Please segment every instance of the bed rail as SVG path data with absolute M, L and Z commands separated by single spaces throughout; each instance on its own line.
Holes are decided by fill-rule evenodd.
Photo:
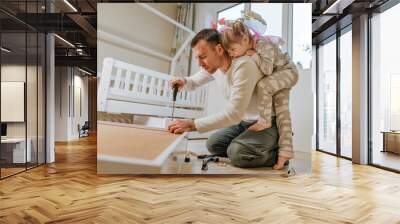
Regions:
M 126 113 L 141 114 L 161 116 L 169 116 L 171 110 L 167 108 L 172 106 L 172 90 L 169 85 L 169 80 L 171 80 L 172 76 L 135 65 L 116 60 L 112 58 L 105 58 L 103 62 L 103 67 L 98 90 L 98 110 L 103 112 Z M 182 90 L 178 94 L 175 106 L 178 117 L 195 118 L 202 115 L 206 104 L 207 94 L 206 87 L 191 91 Z

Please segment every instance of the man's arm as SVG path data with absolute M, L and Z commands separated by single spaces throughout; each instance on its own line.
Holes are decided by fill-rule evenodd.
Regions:
M 214 80 L 213 76 L 207 73 L 206 71 L 201 70 L 195 74 L 191 76 L 187 77 L 184 78 L 185 82 L 184 89 L 192 91 L 205 84 L 206 84 L 211 81 Z
M 230 126 L 237 123 L 241 121 L 250 102 L 255 87 L 258 80 L 256 73 L 258 69 L 256 65 L 252 60 L 246 60 L 241 62 L 232 73 L 232 80 L 231 95 L 228 104 L 223 111 L 203 118 L 195 119 L 194 123 L 196 128 L 200 132 L 204 132 L 212 130 L 219 128 Z

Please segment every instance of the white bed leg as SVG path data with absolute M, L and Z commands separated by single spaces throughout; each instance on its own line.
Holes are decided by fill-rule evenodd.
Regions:
M 107 109 L 107 94 L 108 96 L 110 82 L 112 70 L 114 62 L 115 61 L 111 58 L 105 58 L 103 62 L 103 69 L 98 90 L 98 95 L 97 93 L 98 101 L 98 110 L 100 111 L 104 111 L 104 113 Z

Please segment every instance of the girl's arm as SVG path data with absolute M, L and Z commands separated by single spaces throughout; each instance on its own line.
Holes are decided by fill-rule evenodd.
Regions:
M 263 74 L 268 76 L 271 75 L 274 69 L 274 63 L 275 59 L 279 53 L 279 48 L 275 45 L 264 40 L 258 40 L 255 48 L 256 52 L 251 56 L 252 58 L 256 63 Z

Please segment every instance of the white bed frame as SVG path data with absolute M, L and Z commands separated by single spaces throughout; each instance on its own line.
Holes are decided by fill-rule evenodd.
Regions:
M 172 90 L 169 84 L 172 76 L 138 66 L 130 64 L 110 58 L 104 58 L 103 67 L 98 90 L 98 111 L 114 113 L 125 113 L 157 116 L 164 117 L 171 117 L 172 107 Z M 195 118 L 203 116 L 206 105 L 207 93 L 206 86 L 193 91 L 181 90 L 178 94 L 175 105 L 175 113 L 174 117 L 189 118 Z

